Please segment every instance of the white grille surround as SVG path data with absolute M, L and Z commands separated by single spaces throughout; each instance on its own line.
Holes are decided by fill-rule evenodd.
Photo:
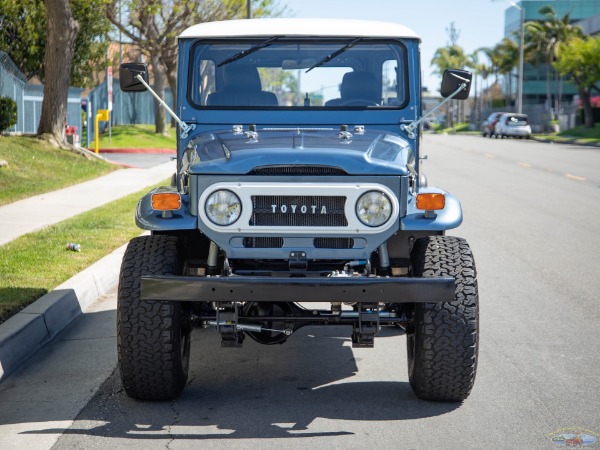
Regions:
M 209 185 L 201 194 L 198 203 L 198 215 L 204 226 L 216 232 L 237 234 L 300 235 L 313 235 L 317 236 L 336 235 L 368 235 L 381 233 L 389 229 L 396 223 L 400 210 L 398 200 L 394 192 L 386 186 L 375 183 L 311 183 L 225 182 Z M 284 196 L 320 197 L 327 196 L 342 196 L 346 197 L 344 209 L 347 222 L 347 226 L 303 226 L 299 227 L 279 226 L 250 226 L 253 209 L 251 196 L 273 196 L 271 195 Z M 242 209 L 240 217 L 235 223 L 227 226 L 216 225 L 207 216 L 205 210 L 205 204 L 208 197 L 217 190 L 228 190 L 236 194 L 241 199 Z M 359 197 L 369 191 L 379 191 L 385 193 L 392 204 L 392 215 L 383 225 L 375 227 L 368 226 L 362 223 L 356 215 L 355 207 Z M 317 206 L 314 214 L 321 214 L 320 205 L 296 205 L 296 211 L 292 213 L 292 205 L 285 205 L 288 214 L 302 214 L 302 206 L 306 206 L 306 214 L 312 214 L 312 206 Z

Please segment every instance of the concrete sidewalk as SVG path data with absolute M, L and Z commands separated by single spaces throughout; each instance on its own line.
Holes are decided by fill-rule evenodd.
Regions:
M 22 363 L 55 337 L 65 327 L 100 297 L 117 286 L 122 256 L 127 246 L 123 246 L 64 283 L 0 325 L 0 381 L 4 379 Z M 146 169 L 135 168 L 119 170 L 98 178 L 66 188 L 29 198 L 0 207 L 0 246 L 25 234 L 41 229 L 135 192 L 169 178 L 177 170 L 174 160 Z
M 39 195 L 5 205 L 0 207 L 0 246 L 23 235 L 43 228 L 115 200 L 169 178 L 176 171 L 176 165 L 173 160 L 147 169 L 134 168 L 119 170 L 98 178 L 59 190 Z

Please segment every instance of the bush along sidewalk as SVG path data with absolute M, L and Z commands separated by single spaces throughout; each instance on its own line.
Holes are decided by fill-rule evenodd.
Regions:
M 17 106 L 16 102 L 12 99 L 8 97 L 0 97 L 0 134 L 7 131 L 17 123 Z

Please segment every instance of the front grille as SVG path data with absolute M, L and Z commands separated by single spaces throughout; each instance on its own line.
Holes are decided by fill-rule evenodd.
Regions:
M 347 175 L 347 172 L 339 168 L 326 166 L 294 165 L 296 166 L 273 166 L 259 167 L 252 170 L 248 175 L 269 175 L 276 176 L 274 175 L 297 176 L 324 176 Z
M 313 244 L 315 248 L 338 249 L 350 249 L 354 247 L 354 239 L 350 238 L 314 238 Z
M 283 238 L 275 237 L 245 237 L 243 240 L 243 246 L 246 248 L 282 248 L 284 243 Z
M 308 227 L 343 227 L 348 225 L 344 210 L 346 197 L 342 196 L 251 196 L 253 211 L 249 226 Z

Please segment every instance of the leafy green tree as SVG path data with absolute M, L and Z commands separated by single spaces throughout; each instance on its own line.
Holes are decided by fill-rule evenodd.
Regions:
M 45 79 L 44 58 L 46 50 L 46 31 L 48 18 L 43 0 L 0 0 L 0 49 L 6 52 L 28 79 L 38 77 L 43 83 Z M 70 0 L 69 4 L 73 18 L 79 25 L 79 31 L 76 36 L 74 56 L 71 66 L 71 83 L 76 86 L 83 87 L 91 87 L 94 82 L 94 76 L 105 64 L 105 58 L 108 42 L 106 38 L 110 25 L 106 17 L 106 10 L 107 0 Z
M 594 126 L 591 102 L 591 91 L 594 90 L 600 93 L 600 36 L 594 38 L 589 37 L 574 37 L 565 42 L 559 44 L 559 50 L 557 59 L 552 64 L 562 75 L 569 76 L 576 86 L 580 96 L 584 110 L 585 126 L 592 129 Z
M 267 17 L 275 17 L 283 15 L 287 8 L 279 4 L 278 0 L 251 0 L 252 18 Z M 240 19 L 247 18 L 247 0 L 222 0 L 227 12 L 227 18 L 232 19 Z
M 192 24 L 246 17 L 246 0 L 110 0 L 107 18 L 150 60 L 154 77 L 154 89 L 160 97 L 164 97 L 164 89 L 167 83 L 175 94 L 177 79 L 177 36 Z M 281 10 L 276 0 L 253 1 L 253 17 L 258 17 L 278 14 Z M 156 104 L 156 116 L 155 129 L 157 133 L 165 133 L 165 111 Z
M 514 69 L 517 67 L 519 59 L 519 47 L 516 42 L 509 38 L 503 38 L 501 42 L 494 47 L 495 59 L 498 72 L 503 75 L 508 79 L 508 88 L 507 95 L 509 102 L 512 98 L 512 88 L 511 75 Z
M 534 21 L 525 23 L 525 37 L 528 60 L 535 65 L 545 64 L 546 70 L 546 94 L 548 106 L 552 104 L 552 98 L 550 84 L 552 76 L 551 72 L 552 62 L 558 58 L 560 54 L 560 44 L 566 42 L 571 38 L 583 36 L 583 32 L 580 27 L 571 23 L 570 13 L 565 14 L 562 18 L 558 16 L 554 9 L 550 6 L 543 6 L 539 11 L 545 18 L 540 21 Z M 555 102 L 557 109 L 559 100 Z
M 431 65 L 434 66 L 434 74 L 442 75 L 446 69 L 454 68 L 461 69 L 465 68 L 469 64 L 469 60 L 462 47 L 456 44 L 453 44 L 447 47 L 442 47 L 437 49 L 431 61 Z M 447 111 L 447 126 L 453 126 L 453 118 L 448 104 Z
M 0 49 L 6 52 L 17 65 L 26 78 L 30 79 L 36 76 L 43 78 L 42 68 L 45 43 L 46 17 L 43 0 L 21 0 L 16 2 L 12 0 L 0 0 Z
M 481 82 L 483 85 L 483 79 L 487 78 L 490 69 L 488 64 L 480 57 L 480 53 L 485 53 L 483 48 L 478 48 L 471 54 L 467 55 L 468 59 L 467 66 L 474 70 L 474 92 L 475 96 L 474 101 L 474 108 L 476 115 L 475 119 L 478 124 L 481 119 L 481 104 L 483 88 L 478 86 L 479 78 L 482 78 Z

